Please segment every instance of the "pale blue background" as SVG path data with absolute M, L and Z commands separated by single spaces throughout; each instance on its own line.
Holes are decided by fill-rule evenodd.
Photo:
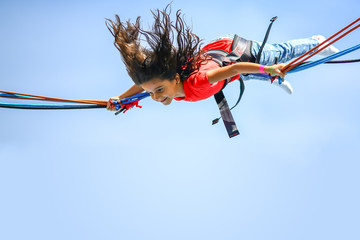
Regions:
M 32 111 L 0 109 L 0 239 L 70 240 L 74 239 L 169 240 L 255 240 L 272 239 L 277 240 L 360 239 L 359 149 L 360 145 L 360 101 L 359 64 L 325 65 L 287 76 L 295 89 L 292 97 L 276 87 L 262 82 L 249 82 L 241 104 L 233 113 L 241 132 L 240 136 L 229 140 L 222 124 L 211 126 L 211 120 L 219 114 L 213 99 L 195 103 L 176 102 L 167 108 L 149 99 L 142 101 L 143 107 L 118 116 L 104 110 Z M 0 1 L 0 89 L 63 98 L 109 99 L 132 85 L 103 20 L 118 14 L 124 19 L 134 19 L 141 14 L 144 26 L 153 22 L 149 9 L 162 8 L 170 1 L 109 1 Z M 173 9 L 181 8 L 197 34 L 207 42 L 223 34 L 234 33 L 249 39 L 262 40 L 271 17 L 279 15 L 268 42 L 278 42 L 320 34 L 329 36 L 360 16 L 360 4 L 358 0 L 326 1 L 204 1 L 174 0 Z M 335 44 L 341 50 L 359 43 L 360 29 Z M 238 86 L 235 82 L 226 92 L 229 101 L 234 103 L 238 95 Z M 359 57 L 359 51 L 347 57 Z

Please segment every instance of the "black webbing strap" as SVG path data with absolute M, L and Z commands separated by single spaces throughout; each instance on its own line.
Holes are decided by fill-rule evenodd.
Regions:
M 258 53 L 256 57 L 255 63 L 259 63 L 260 62 L 260 58 L 264 47 L 267 41 L 273 22 L 277 19 L 277 16 L 273 17 L 270 21 L 271 23 L 269 25 L 263 41 Z
M 221 117 L 213 120 L 212 125 L 216 124 L 222 118 L 229 137 L 231 138 L 235 136 L 239 135 L 239 132 L 227 101 L 222 90 L 218 91 L 214 96 L 220 112 Z M 212 56 L 214 61 L 216 61 L 220 66 L 224 66 L 228 62 L 230 63 L 234 61 L 238 61 L 239 57 L 234 51 L 240 41 L 240 37 L 235 35 L 232 46 L 232 52 L 228 53 L 222 50 L 209 50 L 208 55 Z M 245 87 L 242 80 L 241 91 L 240 95 L 242 96 Z M 229 81 L 228 78 L 224 84 L 223 89 Z
M 215 99 L 217 104 L 226 129 L 230 138 L 235 137 L 233 136 L 239 135 L 239 131 L 238 130 L 235 122 L 233 117 L 226 99 L 223 93 L 223 91 L 219 91 L 218 93 L 214 95 Z

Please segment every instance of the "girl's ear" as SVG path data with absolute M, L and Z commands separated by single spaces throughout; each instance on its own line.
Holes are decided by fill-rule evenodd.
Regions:
M 176 77 L 175 78 L 176 84 L 179 84 L 181 80 L 180 77 L 181 76 L 177 73 L 176 72 Z

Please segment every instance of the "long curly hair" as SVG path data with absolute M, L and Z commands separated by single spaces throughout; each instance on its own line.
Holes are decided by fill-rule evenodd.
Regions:
M 145 31 L 140 25 L 140 17 L 133 23 L 129 20 L 125 22 L 121 21 L 119 16 L 115 15 L 116 22 L 106 18 L 106 25 L 110 32 L 115 37 L 114 44 L 120 53 L 129 75 L 136 85 L 140 85 L 154 78 L 169 80 L 175 79 L 176 74 L 179 74 L 181 81 L 198 71 L 199 67 L 207 58 L 201 51 L 202 41 L 183 20 L 183 16 L 180 9 L 176 13 L 176 22 L 172 22 L 170 18 L 171 9 L 170 4 L 162 11 L 158 10 L 152 11 L 154 22 L 151 30 Z M 148 47 L 143 47 L 139 42 L 146 41 Z

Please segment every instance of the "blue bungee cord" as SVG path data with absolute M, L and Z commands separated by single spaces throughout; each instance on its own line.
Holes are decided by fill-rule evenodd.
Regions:
M 360 49 L 360 44 L 359 44 L 357 45 L 356 45 L 347 49 L 343 50 L 339 52 L 326 57 L 322 58 L 318 60 L 303 64 L 296 67 L 287 72 L 288 73 L 293 73 L 308 69 L 309 68 L 314 67 L 321 64 L 325 63 L 342 56 L 352 52 L 356 50 Z

